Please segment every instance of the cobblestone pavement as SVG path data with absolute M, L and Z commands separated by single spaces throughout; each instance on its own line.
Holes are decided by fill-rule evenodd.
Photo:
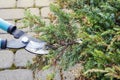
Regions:
M 32 54 L 28 52 L 23 49 L 19 49 L 21 50 L 17 50 L 14 54 L 12 51 L 8 50 L 0 50 L 0 80 L 48 80 L 47 77 L 47 75 L 51 74 L 54 70 L 54 68 L 51 68 L 47 70 L 43 71 L 42 70 L 37 72 L 33 74 L 33 71 L 27 68 L 26 67 L 28 63 L 28 61 L 31 65 L 34 61 L 32 60 L 38 55 Z M 54 0 L 0 0 L 0 18 L 2 18 L 9 22 L 10 23 L 17 26 L 19 28 L 23 26 L 23 24 L 18 20 L 20 20 L 24 18 L 24 13 L 26 9 L 29 9 L 33 15 L 41 16 L 46 23 L 49 23 L 49 19 L 47 19 L 49 12 L 50 14 L 49 4 Z M 9 40 L 13 39 L 13 36 L 12 36 L 1 30 L 0 31 L 0 38 L 4 39 L 8 39 Z M 64 80 L 74 80 L 74 77 L 70 77 L 71 75 L 73 76 L 73 74 L 70 75 L 69 73 L 65 72 L 64 73 L 65 77 L 68 77 Z M 56 75 L 54 80 L 61 80 L 59 71 L 57 71 Z M 28 31 L 28 29 L 23 29 L 24 31 Z M 12 68 L 15 67 L 14 69 Z M 24 70 L 23 68 L 24 66 Z

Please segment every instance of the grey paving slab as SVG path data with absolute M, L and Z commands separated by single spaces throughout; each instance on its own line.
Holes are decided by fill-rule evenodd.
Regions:
M 48 17 L 48 16 L 50 12 L 50 8 L 49 7 L 45 7 L 41 9 L 41 16 L 44 18 Z
M 74 66 L 69 68 L 68 70 L 64 71 L 62 71 L 62 73 L 60 73 L 60 69 L 57 67 L 51 67 L 48 69 L 44 70 L 36 71 L 35 76 L 35 80 L 40 80 L 38 79 L 43 80 L 48 80 L 48 76 L 53 73 L 55 74 L 55 76 L 53 80 L 61 80 L 61 74 L 62 74 L 62 76 L 63 80 L 75 80 L 75 78 L 79 77 L 81 75 L 81 71 L 83 68 L 81 64 L 78 64 L 74 65 Z
M 24 26 L 25 25 L 21 22 L 20 21 L 16 22 L 16 27 L 19 28 L 23 28 Z
M 48 19 L 42 19 L 42 21 L 44 21 L 46 26 L 49 26 L 50 22 L 50 20 Z
M 81 64 L 77 64 L 73 66 L 68 69 L 69 70 L 63 71 L 63 80 L 75 80 L 75 78 L 78 78 L 81 74 L 81 72 L 83 68 Z
M 35 3 L 37 7 L 42 7 L 49 6 L 50 2 L 50 0 L 35 0 Z
M 23 49 L 19 50 L 15 53 L 15 59 L 14 64 L 18 67 L 26 67 L 28 63 L 31 64 L 35 61 L 32 60 L 37 56 L 34 54 L 30 53 L 27 51 Z
M 3 39 L 11 40 L 15 38 L 14 37 L 6 32 L 2 30 L 0 30 L 0 38 Z
M 36 72 L 35 76 L 35 80 L 40 80 L 38 79 L 43 80 L 48 80 L 48 76 L 51 74 L 55 74 L 54 80 L 61 80 L 60 73 L 59 75 L 59 70 L 55 69 L 57 68 L 52 67 L 51 68 L 44 70 L 43 70 Z
M 71 73 L 68 71 L 63 71 L 63 80 L 75 80 L 75 76 Z
M 33 75 L 31 70 L 25 69 L 19 69 L 15 70 L 8 70 L 0 71 L 0 80 L 33 80 Z
M 1 69 L 6 68 L 10 68 L 12 66 L 14 58 L 14 55 L 11 51 L 7 50 L 0 50 L 0 67 Z
M 0 18 L 6 19 L 10 20 L 8 19 L 22 19 L 24 16 L 24 9 L 0 9 Z
M 33 15 L 40 16 L 40 13 L 39 8 L 29 8 L 29 9 L 32 14 Z
M 16 5 L 16 0 L 0 0 L 0 8 L 14 8 Z
M 13 20 L 6 20 L 7 22 L 13 25 L 15 25 L 15 21 Z
M 68 73 L 70 74 L 75 78 L 76 77 L 77 78 L 81 75 L 83 68 L 83 66 L 79 63 L 75 65 L 74 66 L 69 68 Z M 67 76 L 67 75 L 66 74 L 66 76 Z
M 33 7 L 34 3 L 34 0 L 17 0 L 17 7 L 25 8 L 28 7 Z

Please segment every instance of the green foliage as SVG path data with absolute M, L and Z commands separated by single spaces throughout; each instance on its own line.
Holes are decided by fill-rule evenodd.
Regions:
M 50 54 L 45 56 L 47 59 L 47 63 L 56 65 L 56 64 L 60 65 L 65 69 L 77 63 L 82 62 L 82 64 L 84 68 L 83 72 L 85 72 L 85 76 L 93 80 L 109 80 L 120 79 L 120 51 L 120 0 L 57 0 L 57 3 L 53 4 L 51 4 L 51 11 L 55 14 L 50 14 L 53 15 L 49 17 L 51 21 L 51 23 L 50 24 L 46 26 L 44 22 L 42 21 L 40 17 L 38 17 L 28 14 L 27 15 L 24 20 L 25 24 L 28 24 L 25 26 L 34 26 L 35 29 L 37 33 L 43 33 L 40 35 L 38 35 L 39 38 L 46 41 L 50 45 L 54 46 L 55 48 L 56 49 L 51 49 Z M 82 44 L 78 43 L 77 42 L 78 39 L 82 39 Z
M 47 79 L 45 80 L 54 80 L 55 74 L 56 73 L 52 73 L 47 75 Z

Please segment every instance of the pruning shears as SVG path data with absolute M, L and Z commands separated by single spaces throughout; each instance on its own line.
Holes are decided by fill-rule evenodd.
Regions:
M 9 33 L 14 36 L 15 39 L 8 41 L 9 40 L 5 39 L 6 40 L 0 39 L 0 48 L 3 49 L 8 49 L 6 48 L 10 49 L 9 48 L 16 49 L 19 48 L 17 49 L 22 48 L 23 48 L 28 51 L 32 53 L 39 54 L 48 54 L 49 52 L 49 51 L 46 45 L 47 45 L 47 43 L 43 41 L 37 39 L 33 37 L 32 37 L 24 32 L 24 31 L 17 29 L 17 27 L 0 18 L 0 29 L 1 29 Z

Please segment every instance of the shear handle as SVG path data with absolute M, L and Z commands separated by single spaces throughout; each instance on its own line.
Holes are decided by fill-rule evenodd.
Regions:
M 16 26 L 14 26 L 1 18 L 0 19 L 0 28 L 5 31 L 11 34 L 12 34 L 12 32 L 16 30 Z
M 6 49 L 7 43 L 7 39 L 3 40 L 4 39 L 0 39 L 0 49 Z

